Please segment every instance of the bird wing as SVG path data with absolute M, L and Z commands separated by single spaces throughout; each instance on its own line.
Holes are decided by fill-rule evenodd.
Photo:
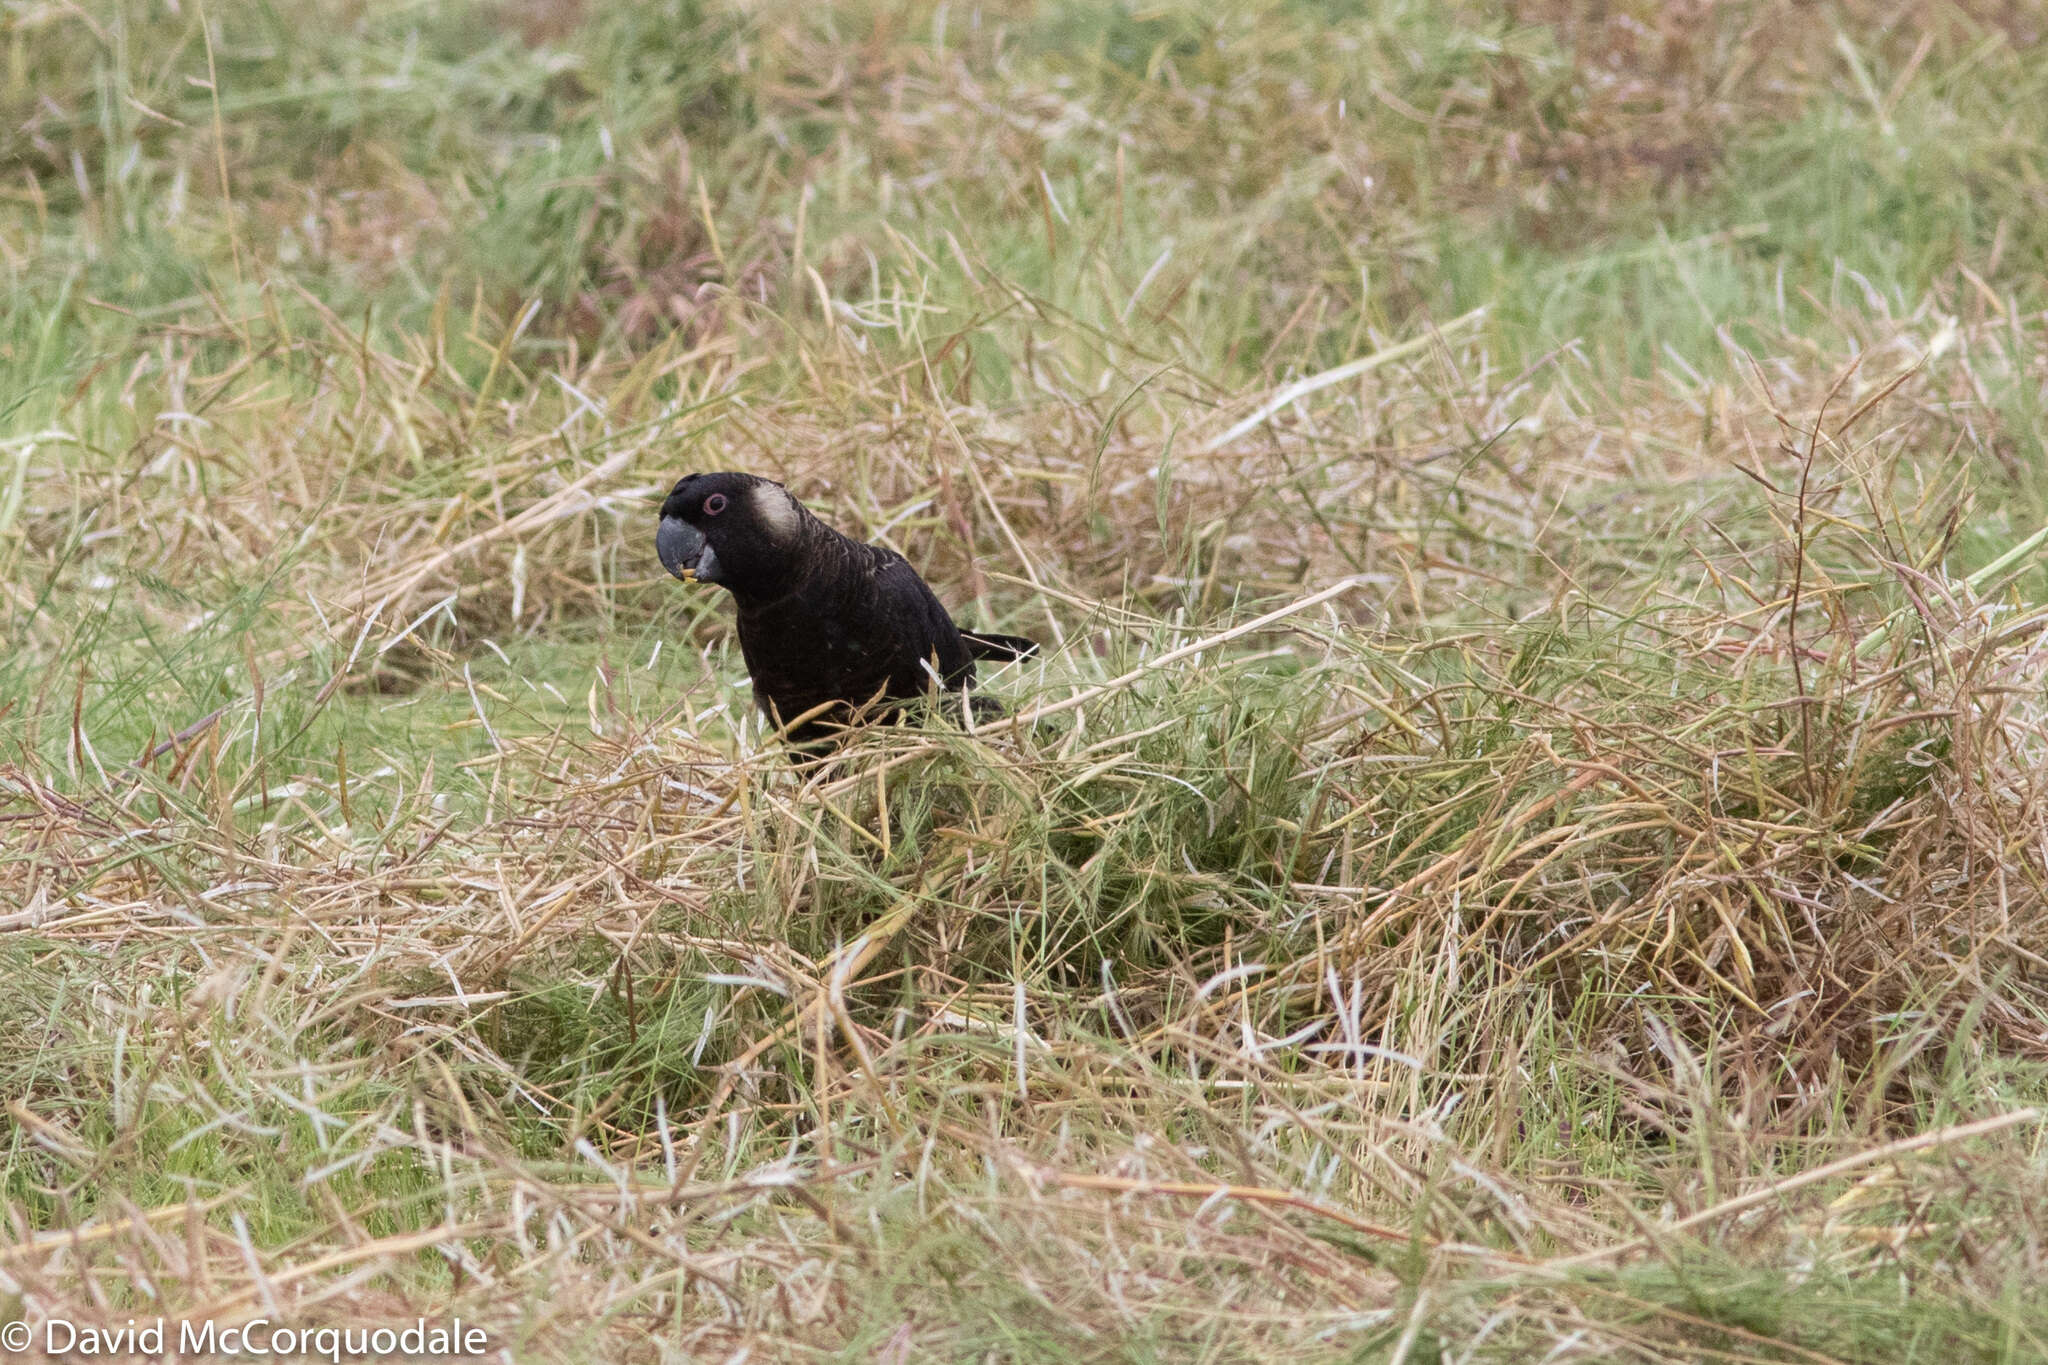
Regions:
M 926 685 L 923 663 L 930 662 L 949 689 L 971 681 L 975 659 L 943 606 L 915 569 L 901 555 L 880 546 L 865 546 L 875 566 L 874 583 L 880 616 L 889 623 L 888 634 L 894 638 L 898 684 L 914 681 L 908 690 L 923 691 Z M 905 666 L 913 670 L 908 678 L 901 673 Z

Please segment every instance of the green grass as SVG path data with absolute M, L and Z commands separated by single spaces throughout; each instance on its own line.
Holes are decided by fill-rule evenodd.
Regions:
M 522 1359 L 1080 1360 L 2039 1360 L 2048 935 L 2043 449 L 2048 67 L 2027 14 L 1860 5 L 1082 5 L 369 4 L 306 10 L 224 0 L 0 13 L 0 1038 L 0 1318 L 267 1317 L 295 1327 L 462 1316 Z M 814 772 L 792 770 L 754 716 L 723 600 L 662 577 L 647 540 L 657 494 L 690 468 L 779 476 L 836 526 L 901 548 L 968 622 L 1042 638 L 1045 656 L 994 678 L 1017 723 L 878 730 Z

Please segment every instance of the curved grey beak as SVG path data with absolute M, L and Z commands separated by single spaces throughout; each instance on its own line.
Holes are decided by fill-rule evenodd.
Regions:
M 656 539 L 657 554 L 664 567 L 674 576 L 683 581 L 718 582 L 717 558 L 704 535 L 688 523 L 676 517 L 664 517 L 659 523 Z

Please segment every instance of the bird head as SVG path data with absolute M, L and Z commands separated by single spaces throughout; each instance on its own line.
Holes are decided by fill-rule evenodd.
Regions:
M 679 481 L 663 503 L 656 539 L 657 554 L 665 568 L 680 580 L 719 584 L 741 597 L 772 596 L 793 570 L 801 544 L 805 511 L 779 483 L 740 472 L 690 474 Z

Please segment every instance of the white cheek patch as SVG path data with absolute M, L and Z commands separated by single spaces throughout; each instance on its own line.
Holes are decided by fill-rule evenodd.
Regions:
M 801 515 L 792 497 L 779 485 L 764 482 L 753 487 L 751 493 L 754 514 L 777 546 L 789 546 L 797 540 L 801 526 Z

